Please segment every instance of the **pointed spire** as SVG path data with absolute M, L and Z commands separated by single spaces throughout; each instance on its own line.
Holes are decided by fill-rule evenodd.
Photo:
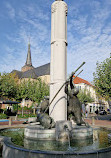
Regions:
M 25 65 L 29 65 L 32 66 L 31 55 L 30 44 L 30 40 L 29 38 L 28 50 L 27 57 Z
M 30 37 L 29 39 L 28 48 L 27 57 L 25 65 L 21 68 L 21 71 L 24 72 L 30 70 L 34 68 L 32 65 L 31 56 L 31 52 L 30 45 L 31 47 L 30 42 Z

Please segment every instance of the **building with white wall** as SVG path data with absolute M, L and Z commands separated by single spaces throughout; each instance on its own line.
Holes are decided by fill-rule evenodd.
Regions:
M 87 103 L 86 106 L 86 110 L 90 113 L 96 113 L 94 112 L 98 109 L 99 110 L 106 110 L 106 112 L 108 108 L 109 110 L 109 105 L 107 101 L 105 101 L 105 99 L 101 97 L 98 96 L 95 90 L 95 88 L 92 84 L 85 80 L 79 77 L 76 77 L 74 81 L 74 84 L 77 85 L 75 86 L 79 88 L 79 90 L 86 90 L 86 92 L 90 92 L 91 97 L 95 100 L 91 103 Z

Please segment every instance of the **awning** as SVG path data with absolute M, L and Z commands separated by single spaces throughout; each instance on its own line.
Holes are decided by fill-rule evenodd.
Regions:
M 0 101 L 0 104 L 18 104 L 22 102 L 20 102 L 7 100 L 5 101 Z

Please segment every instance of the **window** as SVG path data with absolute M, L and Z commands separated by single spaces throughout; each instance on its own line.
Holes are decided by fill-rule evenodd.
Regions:
M 90 114 L 92 111 L 92 106 L 90 106 Z

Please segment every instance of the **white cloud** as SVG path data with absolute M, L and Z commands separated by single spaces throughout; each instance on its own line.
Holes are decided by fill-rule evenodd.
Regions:
M 8 12 L 8 16 L 13 20 L 15 17 L 15 10 L 10 3 L 8 3 L 7 1 L 6 6 Z
M 68 47 L 68 52 L 69 52 L 67 56 L 68 56 L 68 74 L 75 70 L 84 60 L 86 63 L 84 67 L 83 66 L 84 70 L 83 73 L 79 76 L 91 82 L 93 79 L 93 72 L 97 71 L 96 70 L 96 62 L 98 61 L 100 62 L 104 60 L 110 56 L 111 44 L 111 36 L 110 25 L 107 24 L 107 26 L 103 31 L 103 24 L 105 24 L 105 21 L 100 23 L 92 26 L 90 23 L 88 28 L 87 25 L 87 20 L 83 20 L 80 16 L 78 20 L 79 21 L 74 21 L 74 23 L 70 22 L 70 29 L 71 27 L 73 28 L 73 23 L 74 25 L 74 29 L 73 29 L 69 30 L 68 31 L 68 42 L 70 47 Z M 103 19 L 105 20 L 110 15 L 108 14 L 102 14 L 105 15 Z M 95 17 L 95 20 L 93 20 L 93 22 L 96 21 L 97 22 L 98 17 Z M 72 33 L 73 31 L 74 30 L 74 33 Z M 76 30 L 75 30 L 75 26 L 76 28 Z
M 77 2 L 78 1 L 73 1 L 65 0 L 69 4 L 68 9 L 68 52 L 67 56 L 68 64 L 68 74 L 75 70 L 83 61 L 87 61 L 86 62 L 83 73 L 79 76 L 85 79 L 91 81 L 93 80 L 93 73 L 96 68 L 96 62 L 105 60 L 110 55 L 111 45 L 111 24 L 110 20 L 111 16 L 111 7 L 104 2 L 104 4 L 99 1 L 94 0 L 90 1 L 86 0 L 86 1 L 81 0 Z M 14 68 L 19 70 L 25 64 L 27 52 L 29 36 L 31 40 L 32 64 L 36 67 L 46 63 L 50 62 L 50 13 L 51 9 L 50 6 L 52 2 L 46 0 L 42 1 L 42 0 L 40 4 L 32 2 L 25 5 L 22 4 L 20 8 L 20 5 L 16 11 L 9 2 L 7 3 L 7 7 L 9 14 L 10 18 L 12 19 L 16 18 L 17 25 L 17 29 L 13 32 L 11 34 L 7 34 L 6 36 L 11 45 L 6 44 L 5 50 L 7 54 L 2 58 L 5 64 L 0 64 L 0 66 L 3 70 L 11 72 Z M 44 1 L 45 5 L 42 4 Z
M 22 20 L 28 19 L 31 20 L 37 20 L 35 19 L 42 21 L 48 21 L 49 20 L 49 16 L 48 13 L 47 13 L 42 9 L 44 8 L 41 8 L 36 5 L 31 4 L 23 7 L 21 8 L 23 9 L 19 9 L 18 14 L 18 15 L 21 19 Z

